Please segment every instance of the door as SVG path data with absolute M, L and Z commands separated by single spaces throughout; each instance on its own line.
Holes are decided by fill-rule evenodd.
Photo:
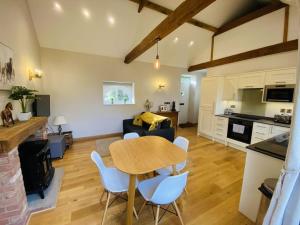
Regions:
M 179 124 L 184 124 L 188 123 L 189 104 L 189 100 L 190 88 L 191 78 L 189 77 L 182 76 L 181 79 L 181 90 L 180 94 L 179 111 Z

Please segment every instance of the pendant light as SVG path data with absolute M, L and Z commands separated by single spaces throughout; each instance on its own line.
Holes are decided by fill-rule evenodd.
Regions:
M 156 58 L 154 64 L 154 68 L 158 70 L 160 69 L 160 65 L 159 52 L 159 47 L 158 49 L 159 46 L 158 45 L 160 40 L 158 37 L 156 40 L 157 44 L 156 42 L 157 46 L 157 51 Z

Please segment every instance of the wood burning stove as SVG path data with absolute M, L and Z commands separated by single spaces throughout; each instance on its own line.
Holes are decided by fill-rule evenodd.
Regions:
M 19 154 L 24 183 L 26 194 L 39 193 L 41 198 L 44 199 L 44 191 L 49 185 L 54 175 L 55 170 L 52 164 L 50 154 L 50 149 L 48 144 L 48 140 L 37 140 L 35 141 L 29 141 L 22 143 L 19 147 Z

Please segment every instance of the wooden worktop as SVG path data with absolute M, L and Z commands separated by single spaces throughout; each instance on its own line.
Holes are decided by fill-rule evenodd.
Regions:
M 17 121 L 15 125 L 11 127 L 7 128 L 8 127 L 1 127 L 0 130 L 0 153 L 8 152 L 10 151 L 21 143 L 27 138 L 32 135 L 38 130 L 40 129 L 47 124 L 48 120 L 47 117 L 34 117 L 27 121 L 23 122 Z

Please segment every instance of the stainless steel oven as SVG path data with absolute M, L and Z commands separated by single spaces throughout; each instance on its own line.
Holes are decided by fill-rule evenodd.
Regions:
M 294 95 L 295 85 L 266 85 L 264 91 L 264 101 L 267 102 L 294 102 Z

